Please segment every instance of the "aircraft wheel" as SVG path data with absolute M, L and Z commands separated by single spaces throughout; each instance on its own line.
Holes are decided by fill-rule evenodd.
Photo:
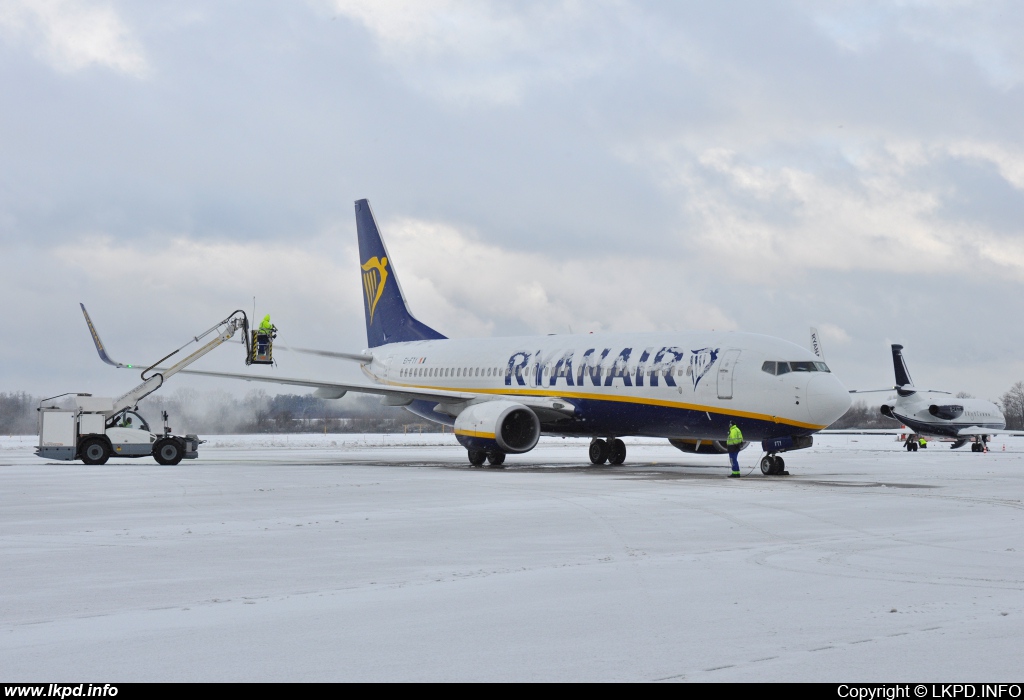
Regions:
M 982 450 L 978 449 L 981 447 L 978 443 L 972 443 L 972 447 L 971 448 L 972 452 L 978 452 Z
M 608 460 L 609 452 L 609 447 L 605 440 L 601 439 L 595 439 L 590 443 L 589 452 L 589 457 L 591 462 L 596 465 L 604 464 Z
M 468 449 L 468 457 L 469 461 L 472 466 L 480 466 L 487 460 L 487 454 L 485 450 L 479 449 Z
M 184 451 L 180 442 L 173 438 L 167 437 L 159 440 L 154 444 L 153 451 L 153 455 L 156 461 L 162 465 L 170 466 L 177 465 L 182 459 L 184 455 Z
M 609 443 L 608 450 L 608 463 L 614 465 L 620 465 L 625 461 L 627 453 L 625 443 L 620 439 L 614 439 Z
M 498 451 L 487 453 L 487 459 L 490 466 L 499 468 L 503 465 L 506 456 L 504 452 Z
M 768 455 L 763 457 L 760 463 L 760 467 L 762 474 L 766 475 L 770 475 L 774 474 L 775 463 L 774 462 L 774 456 Z
M 81 449 L 81 458 L 84 463 L 88 465 L 102 465 L 107 462 L 111 454 L 110 448 L 105 440 L 98 438 L 94 438 L 85 441 Z
M 785 471 L 785 464 L 784 459 L 780 456 L 775 455 L 774 462 L 775 469 L 774 474 L 777 475 L 783 475 Z

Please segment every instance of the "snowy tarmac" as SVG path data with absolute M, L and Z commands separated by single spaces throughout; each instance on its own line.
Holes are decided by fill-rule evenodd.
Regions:
M 727 479 L 727 457 L 684 455 L 662 441 L 628 440 L 629 458 L 622 467 L 593 468 L 586 461 L 586 441 L 546 439 L 530 454 L 509 457 L 504 470 L 470 469 L 452 436 L 279 435 L 210 437 L 198 460 L 163 468 L 151 460 L 113 460 L 101 468 L 40 460 L 31 452 L 36 438 L 0 438 L 0 681 L 360 681 L 370 680 L 873 681 L 1019 681 L 1024 667 L 1024 438 L 997 438 L 989 455 L 937 445 L 910 455 L 889 437 L 817 435 L 815 448 L 785 455 L 792 476 Z M 751 448 L 740 455 L 747 472 L 761 455 Z

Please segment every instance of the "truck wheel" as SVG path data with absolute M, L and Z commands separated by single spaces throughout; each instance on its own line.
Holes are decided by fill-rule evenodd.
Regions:
M 81 458 L 84 463 L 88 465 L 102 465 L 107 462 L 111 454 L 110 448 L 105 440 L 98 438 L 93 438 L 85 441 L 81 448 Z
M 171 466 L 176 465 L 182 460 L 184 453 L 183 447 L 178 440 L 169 437 L 160 439 L 154 444 L 153 451 L 153 455 L 156 461 L 161 464 Z

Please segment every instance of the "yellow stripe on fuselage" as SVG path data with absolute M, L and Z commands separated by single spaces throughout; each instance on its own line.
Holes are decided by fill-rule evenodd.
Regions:
M 581 399 L 657 406 L 719 414 L 735 417 L 749 418 L 757 420 L 793 426 L 818 431 L 828 426 L 808 423 L 781 417 L 745 411 L 730 410 L 725 408 L 650 398 L 539 389 L 513 388 L 499 389 L 467 387 L 445 387 L 407 384 L 396 382 L 384 382 L 388 385 L 421 389 L 512 396 L 530 396 L 554 398 Z

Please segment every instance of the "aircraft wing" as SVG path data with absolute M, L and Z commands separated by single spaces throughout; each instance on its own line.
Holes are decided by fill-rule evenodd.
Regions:
M 958 431 L 957 436 L 965 438 L 984 436 L 1006 435 L 1013 436 L 1024 436 L 1024 431 L 1014 430 L 994 430 L 990 428 L 983 428 L 976 426 L 970 426 L 962 429 Z
M 906 427 L 900 428 L 870 429 L 827 429 L 819 431 L 819 434 L 828 435 L 900 435 L 917 433 L 913 429 Z M 972 426 L 958 430 L 957 437 L 966 439 L 974 437 L 1002 435 L 1017 436 L 1024 436 L 1024 431 L 1014 430 L 994 430 L 990 428 L 984 428 Z
M 396 406 L 406 405 L 417 399 L 442 404 L 457 404 L 476 399 L 499 399 L 506 398 L 529 407 L 537 412 L 542 424 L 570 419 L 575 416 L 575 407 L 569 401 L 555 397 L 533 397 L 445 390 L 390 386 L 382 384 L 333 382 L 321 380 L 265 376 L 202 370 L 181 370 L 180 373 L 305 387 L 316 389 L 316 395 L 322 398 L 339 398 L 347 392 L 366 393 L 380 395 Z

